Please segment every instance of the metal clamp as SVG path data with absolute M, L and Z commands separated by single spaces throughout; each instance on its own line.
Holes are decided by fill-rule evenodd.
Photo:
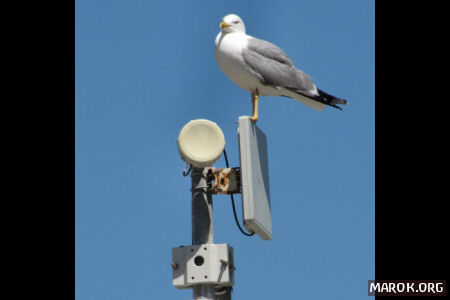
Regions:
M 241 193 L 240 169 L 239 167 L 231 168 L 216 168 L 212 167 L 209 171 L 211 177 L 214 182 L 211 187 L 211 192 L 214 194 L 232 194 Z

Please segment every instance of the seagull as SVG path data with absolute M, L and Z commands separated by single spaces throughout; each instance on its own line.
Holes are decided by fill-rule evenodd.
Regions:
M 337 104 L 346 104 L 347 101 L 328 94 L 317 88 L 308 75 L 295 67 L 291 59 L 277 46 L 267 41 L 255 38 L 246 34 L 244 23 L 240 17 L 234 14 L 229 14 L 223 18 L 220 24 L 221 29 L 215 40 L 215 56 L 220 69 L 237 85 L 251 93 L 253 116 L 249 118 L 255 123 L 258 119 L 258 102 L 259 96 L 283 96 L 298 100 L 314 110 L 321 111 L 328 105 L 342 110 Z

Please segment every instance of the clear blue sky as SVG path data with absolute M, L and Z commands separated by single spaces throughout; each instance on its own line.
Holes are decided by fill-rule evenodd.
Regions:
M 250 94 L 231 82 L 219 69 L 214 59 L 214 43 L 222 16 L 235 12 L 244 20 L 248 34 L 273 42 L 288 53 L 296 66 L 310 75 L 320 89 L 350 101 L 343 111 L 329 108 L 319 113 L 294 100 L 280 97 L 261 97 L 258 126 L 266 133 L 268 144 L 273 232 L 273 241 L 263 241 L 258 237 L 247 238 L 236 229 L 229 196 L 214 196 L 215 243 L 228 243 L 234 247 L 236 268 L 233 299 L 362 299 L 367 296 L 367 279 L 374 279 L 374 208 L 374 73 L 374 1 L 355 0 L 299 1 L 220 1 L 76 0 L 76 300 L 153 299 L 191 299 L 191 290 L 181 291 L 172 286 L 171 247 L 191 244 L 191 216 L 190 179 L 182 176 L 184 165 L 177 152 L 176 139 L 183 125 L 193 119 L 204 118 L 216 122 L 224 132 L 229 160 L 232 167 L 239 164 L 236 123 L 239 116 L 251 114 Z M 226 167 L 222 157 L 214 166 Z M 238 195 L 236 202 L 240 217 L 241 199 Z

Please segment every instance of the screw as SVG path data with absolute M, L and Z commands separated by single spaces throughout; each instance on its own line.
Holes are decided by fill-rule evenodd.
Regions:
M 228 264 L 228 262 L 226 260 L 222 259 L 220 259 L 220 263 L 221 261 L 222 265 L 227 266 Z

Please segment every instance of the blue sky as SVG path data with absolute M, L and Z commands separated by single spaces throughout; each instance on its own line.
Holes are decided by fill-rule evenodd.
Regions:
M 214 196 L 214 226 L 216 243 L 228 243 L 234 248 L 236 268 L 233 299 L 361 299 L 367 296 L 367 279 L 374 279 L 374 208 L 374 103 L 375 99 L 374 82 L 374 1 L 349 0 L 305 1 L 198 1 L 76 0 L 76 159 L 76 266 L 76 300 L 119 299 L 191 299 L 191 290 L 181 291 L 172 286 L 171 247 L 191 244 L 191 213 L 190 178 L 181 176 L 184 165 L 178 154 L 176 140 L 181 129 L 190 120 L 202 118 L 216 122 L 223 129 L 230 166 L 238 166 L 239 159 L 236 123 L 239 116 L 251 114 L 250 94 L 231 82 L 219 69 L 214 59 L 214 43 L 222 16 L 234 12 L 242 18 L 250 35 L 273 42 L 287 53 L 297 67 L 309 74 L 320 89 L 349 101 L 342 112 L 330 107 L 319 113 L 294 100 L 280 97 L 260 97 L 258 126 L 267 135 L 273 232 L 273 241 L 264 241 L 256 236 L 249 238 L 242 235 L 235 225 L 229 196 Z M 240 217 L 241 198 L 237 195 L 236 202 Z M 226 167 L 222 157 L 214 166 Z

